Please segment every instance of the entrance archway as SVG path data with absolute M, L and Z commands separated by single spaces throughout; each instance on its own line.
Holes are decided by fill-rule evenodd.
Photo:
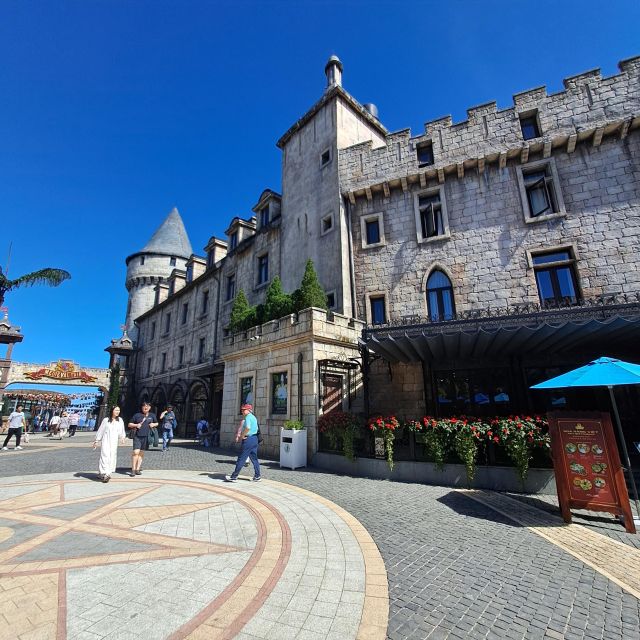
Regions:
M 185 437 L 187 432 L 186 426 L 185 401 L 185 393 L 181 386 L 176 385 L 170 393 L 168 404 L 172 405 L 177 422 L 177 427 L 174 431 L 174 437 Z
M 205 385 L 202 381 L 197 381 L 192 384 L 189 392 L 188 411 L 186 427 L 186 431 L 187 435 L 195 435 L 196 431 L 195 426 L 200 419 L 204 417 L 208 419 L 207 415 L 207 411 L 209 396 Z

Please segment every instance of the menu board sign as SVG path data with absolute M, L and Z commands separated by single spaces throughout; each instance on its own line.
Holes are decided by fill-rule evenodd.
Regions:
M 554 412 L 549 415 L 549 424 L 559 502 L 565 521 L 571 522 L 570 507 L 599 511 L 605 511 L 624 516 L 626 530 L 635 532 L 625 481 L 609 414 L 605 413 L 573 414 Z

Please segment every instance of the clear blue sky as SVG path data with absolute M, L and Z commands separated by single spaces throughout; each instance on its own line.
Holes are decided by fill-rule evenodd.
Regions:
M 54 289 L 42 287 L 15 291 L 7 297 L 11 320 L 22 327 L 26 339 L 14 351 L 15 360 L 46 362 L 66 357 L 85 365 L 107 366 L 107 355 L 102 350 L 118 332 L 126 311 L 125 257 L 141 248 L 174 204 L 179 207 L 195 250 L 199 253 L 211 235 L 221 235 L 233 216 L 247 216 L 264 188 L 280 189 L 280 153 L 274 142 L 323 94 L 325 61 L 334 52 L 344 61 L 344 87 L 360 101 L 377 103 L 382 121 L 391 131 L 409 127 L 417 134 L 425 121 L 450 113 L 456 121 L 464 119 L 466 108 L 494 99 L 501 108 L 512 105 L 511 94 L 546 83 L 549 92 L 562 90 L 562 78 L 598 66 L 606 76 L 616 73 L 618 60 L 640 54 L 640 1 L 540 0 L 418 2 L 334 1 L 46 0 L 1 0 L 0 19 L 0 261 L 5 265 L 9 241 L 13 241 L 10 277 L 51 265 L 71 271 L 73 279 Z

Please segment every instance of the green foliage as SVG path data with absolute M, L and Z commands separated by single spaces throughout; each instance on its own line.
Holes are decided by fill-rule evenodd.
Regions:
M 107 404 L 108 408 L 108 416 L 110 416 L 113 408 L 114 407 L 119 405 L 120 384 L 120 365 L 118 363 L 111 369 L 110 378 L 110 387 L 109 387 Z
M 331 449 L 337 450 L 340 443 L 342 444 L 342 450 L 345 457 L 351 461 L 355 460 L 354 440 L 360 429 L 360 422 L 358 418 L 355 414 L 339 411 L 333 411 L 319 417 L 317 424 L 318 430 L 327 436 Z
M 299 420 L 286 420 L 283 426 L 285 430 L 304 430 L 305 426 L 303 422 Z
M 293 297 L 296 312 L 309 307 L 314 307 L 326 310 L 328 309 L 326 294 L 319 281 L 312 260 L 308 259 L 306 264 L 305 271 L 300 288 L 294 292 Z
M 264 317 L 267 319 L 275 319 L 280 318 L 291 313 L 293 307 L 292 296 L 284 292 L 280 278 L 277 275 L 271 282 L 267 290 L 264 306 Z
M 235 333 L 269 321 L 274 320 L 309 307 L 328 309 L 326 295 L 318 280 L 312 261 L 308 259 L 300 288 L 290 294 L 284 292 L 280 278 L 276 276 L 271 282 L 267 290 L 264 304 L 250 306 L 243 290 L 239 290 L 234 300 L 228 327 L 231 332 Z
M 6 293 L 14 289 L 21 287 L 43 284 L 55 287 L 72 276 L 65 270 L 52 268 L 47 268 L 34 272 L 29 273 L 10 281 L 3 273 L 0 266 L 0 306 L 3 304 Z
M 233 333 L 247 328 L 252 325 L 247 324 L 256 313 L 255 309 L 249 305 L 244 291 L 241 288 L 236 295 L 233 304 L 230 317 L 229 328 Z

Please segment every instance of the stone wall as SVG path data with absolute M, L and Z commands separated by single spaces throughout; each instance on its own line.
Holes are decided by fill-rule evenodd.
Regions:
M 388 363 L 382 360 L 377 360 L 371 364 L 369 380 L 370 414 L 394 415 L 400 419 L 412 419 L 422 417 L 425 413 L 425 403 L 422 364 L 418 363 L 401 364 L 397 363 Z

